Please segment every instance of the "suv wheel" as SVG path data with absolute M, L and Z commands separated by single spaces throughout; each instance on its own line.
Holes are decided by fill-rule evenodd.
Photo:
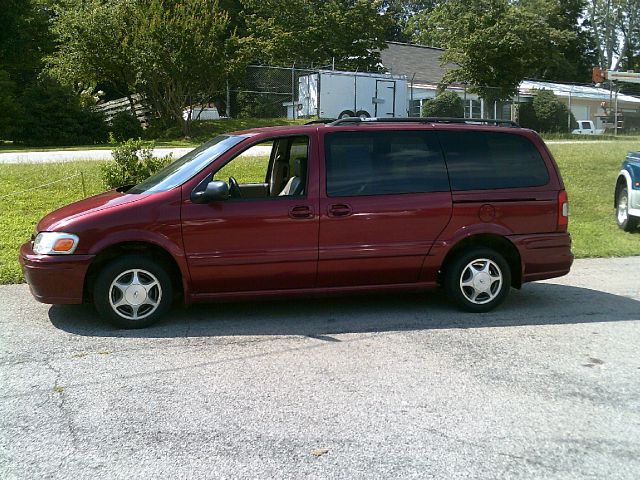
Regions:
M 628 213 L 628 191 L 626 186 L 619 189 L 616 200 L 616 218 L 618 226 L 623 230 L 627 232 L 631 232 L 637 228 L 640 219 L 638 217 L 630 216 Z
M 166 271 L 155 261 L 148 257 L 128 255 L 106 265 L 98 275 L 94 288 L 94 304 L 99 314 L 112 323 L 123 328 L 143 328 L 155 323 L 168 309 L 172 302 L 173 292 L 171 280 Z
M 462 252 L 447 269 L 445 276 L 445 287 L 448 295 L 464 310 L 472 312 L 486 312 L 496 307 L 504 301 L 510 289 L 511 283 L 511 274 L 509 266 L 503 256 L 493 250 L 486 248 L 473 248 Z

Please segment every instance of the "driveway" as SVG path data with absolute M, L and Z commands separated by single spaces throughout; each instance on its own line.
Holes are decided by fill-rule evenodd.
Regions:
M 453 478 L 637 479 L 640 466 L 640 258 L 579 260 L 568 277 L 526 285 L 494 313 L 478 315 L 459 313 L 438 293 L 202 305 L 176 310 L 161 325 L 142 331 L 118 331 L 98 320 L 90 307 L 52 307 L 34 302 L 25 285 L 0 286 L 0 478 L 38 479 L 157 478 L 302 479 Z

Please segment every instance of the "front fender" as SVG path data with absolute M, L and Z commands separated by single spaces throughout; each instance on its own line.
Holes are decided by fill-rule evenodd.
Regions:
M 632 192 L 632 183 L 631 174 L 626 169 L 622 169 L 619 173 L 617 178 L 616 185 L 617 186 L 620 179 L 623 179 L 626 185 L 629 196 L 629 200 L 630 200 Z M 614 194 L 614 208 L 617 208 L 617 200 L 618 188 L 616 187 Z M 629 207 L 631 206 L 630 203 L 629 201 Z
M 159 247 L 166 251 L 175 261 L 180 271 L 185 292 L 189 291 L 190 276 L 183 245 L 179 225 L 175 230 L 171 229 L 168 234 L 155 231 L 136 229 L 132 229 L 120 230 L 107 235 L 92 244 L 89 253 L 93 255 L 97 255 L 101 252 L 109 248 L 119 244 L 135 242 L 146 243 Z

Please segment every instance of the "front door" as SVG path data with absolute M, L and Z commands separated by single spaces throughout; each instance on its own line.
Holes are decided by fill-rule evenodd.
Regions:
M 231 198 L 202 205 L 193 203 L 189 199 L 191 192 L 183 192 L 182 220 L 184 245 L 191 275 L 193 293 L 198 294 L 273 290 L 314 287 L 316 277 L 318 237 L 319 227 L 317 181 L 315 170 L 308 167 L 313 145 L 306 135 L 265 140 L 255 144 L 207 176 L 207 181 L 212 179 L 230 182 Z
M 418 282 L 422 264 L 434 242 L 451 219 L 452 201 L 446 169 L 435 132 L 421 130 L 407 131 L 344 131 L 344 127 L 338 127 L 325 135 L 323 145 L 327 177 L 321 179 L 319 258 L 318 273 L 318 286 L 325 287 L 396 284 Z

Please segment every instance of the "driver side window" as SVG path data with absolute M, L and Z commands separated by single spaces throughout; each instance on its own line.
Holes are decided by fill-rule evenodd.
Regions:
M 228 183 L 229 177 L 234 177 L 239 184 L 262 184 L 266 182 L 267 174 L 269 163 L 273 149 L 274 141 L 268 141 L 252 146 L 237 156 L 219 170 L 213 174 L 213 180 L 222 180 Z
M 231 160 L 217 171 L 213 173 L 212 180 L 221 180 L 229 184 L 231 199 L 246 199 L 277 198 L 306 195 L 307 167 L 309 138 L 304 136 L 278 138 L 256 144 L 248 148 Z

